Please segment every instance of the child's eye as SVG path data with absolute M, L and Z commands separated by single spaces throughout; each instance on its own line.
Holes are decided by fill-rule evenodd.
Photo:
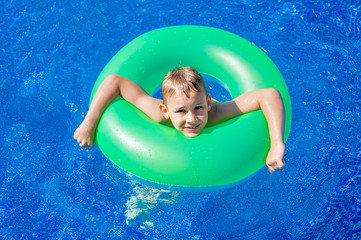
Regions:
M 177 110 L 176 113 L 184 113 L 186 111 L 182 109 L 179 110 Z
M 196 110 L 202 109 L 204 107 L 202 106 L 196 106 L 195 109 Z

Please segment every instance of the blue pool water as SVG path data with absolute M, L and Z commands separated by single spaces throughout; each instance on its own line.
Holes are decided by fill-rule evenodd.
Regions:
M 322 1 L 318 0 L 282 1 L 207 1 L 203 0 L 165 1 L 138 0 L 130 1 L 45 1 L 8 0 L 0 2 L 0 59 L 1 93 L 0 98 L 1 114 L 0 123 L 2 142 L 0 150 L 0 239 L 361 239 L 361 130 L 360 85 L 361 73 L 361 1 Z M 194 24 L 220 28 L 238 34 L 259 46 L 278 66 L 288 85 L 293 107 L 293 122 L 285 156 L 286 168 L 270 175 L 265 167 L 246 181 L 230 189 L 201 193 L 185 193 L 158 191 L 132 181 L 106 158 L 96 146 L 91 152 L 83 151 L 71 137 L 87 111 L 89 95 L 97 75 L 114 54 L 123 46 L 134 38 L 152 29 L 179 24 Z

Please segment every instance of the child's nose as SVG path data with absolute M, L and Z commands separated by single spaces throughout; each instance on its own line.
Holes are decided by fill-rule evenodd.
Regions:
M 189 123 L 195 122 L 197 118 L 193 111 L 189 111 L 187 114 L 187 122 L 191 122 Z

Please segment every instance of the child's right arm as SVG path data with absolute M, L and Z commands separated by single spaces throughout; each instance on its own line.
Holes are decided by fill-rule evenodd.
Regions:
M 97 90 L 94 96 L 88 111 L 83 121 L 74 133 L 74 139 L 76 139 L 80 145 L 88 150 L 92 148 L 94 144 L 94 136 L 96 127 L 102 114 L 108 105 L 119 95 L 129 102 L 136 106 L 156 122 L 160 122 L 164 120 L 164 118 L 159 109 L 159 105 L 163 101 L 151 97 L 137 84 L 130 80 L 118 75 L 112 74 L 103 81 Z

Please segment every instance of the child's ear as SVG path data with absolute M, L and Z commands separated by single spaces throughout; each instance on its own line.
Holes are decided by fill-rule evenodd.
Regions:
M 160 110 L 163 115 L 165 119 L 169 119 L 169 116 L 167 108 L 165 104 L 164 103 L 160 103 L 159 106 Z
M 210 111 L 212 107 L 212 99 L 210 94 L 208 94 L 207 97 L 207 101 L 208 111 Z

